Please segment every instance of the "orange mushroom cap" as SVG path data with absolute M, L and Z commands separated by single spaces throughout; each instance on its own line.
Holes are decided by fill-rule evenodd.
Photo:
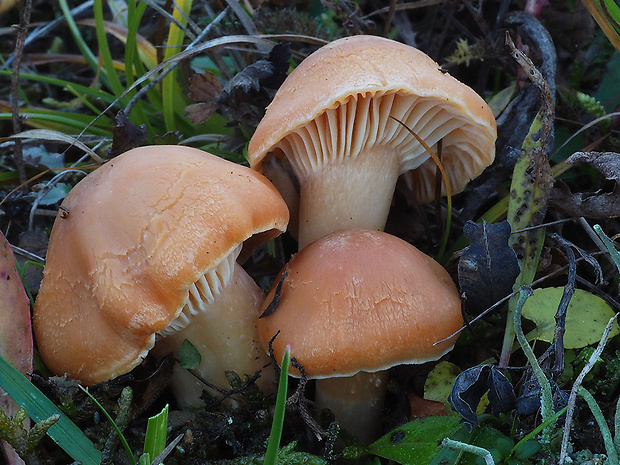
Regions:
M 288 220 L 288 210 L 275 188 L 262 176 L 250 169 L 193 148 L 178 146 L 153 146 L 133 149 L 113 159 L 86 177 L 73 188 L 62 204 L 63 216 L 57 217 L 51 233 L 44 278 L 35 304 L 34 327 L 38 347 L 44 362 L 55 373 L 68 375 L 87 384 L 102 382 L 129 371 L 140 363 L 154 344 L 156 333 L 161 332 L 178 316 L 188 299 L 188 290 L 198 279 L 213 270 L 245 241 L 252 238 L 253 244 L 270 239 L 284 231 Z
M 291 346 L 291 355 L 300 362 L 309 378 L 349 377 L 361 371 L 377 372 L 399 364 L 415 364 L 436 360 L 453 348 L 456 337 L 434 345 L 458 330 L 463 323 L 459 293 L 446 270 L 434 260 L 403 240 L 383 232 L 362 230 L 343 230 L 313 242 L 295 254 L 275 282 L 279 283 L 286 269 L 286 274 L 280 286 L 275 286 L 265 300 L 263 309 L 268 307 L 279 287 L 279 302 L 274 312 L 258 320 L 259 341 L 267 348 L 270 340 L 280 331 L 273 342 L 274 358 L 280 361 L 287 345 Z
M 493 161 L 495 153 L 496 125 L 492 112 L 483 99 L 469 87 L 442 71 L 437 63 L 418 49 L 392 40 L 374 36 L 359 35 L 340 39 L 324 46 L 304 60 L 288 77 L 278 91 L 250 142 L 249 155 L 251 166 L 259 170 L 263 159 L 271 152 L 287 155 L 301 183 L 326 164 L 355 156 L 377 145 L 393 147 L 402 173 L 412 170 L 410 184 L 420 202 L 428 202 L 434 197 L 436 165 L 424 148 L 393 117 L 403 122 L 431 146 L 442 140 L 442 162 L 445 167 L 453 193 L 459 192 L 488 165 Z

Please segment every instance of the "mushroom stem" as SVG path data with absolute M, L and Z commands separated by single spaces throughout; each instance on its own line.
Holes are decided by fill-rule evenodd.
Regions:
M 381 430 L 381 417 L 388 379 L 388 370 L 371 373 L 360 372 L 350 377 L 316 379 L 316 393 L 315 397 L 318 409 L 330 408 L 341 427 L 357 437 L 361 441 L 368 444 L 376 439 Z
M 399 157 L 395 156 L 394 149 L 387 146 L 377 146 L 360 152 L 356 157 L 348 157 L 325 164 L 321 169 L 309 173 L 307 178 L 301 181 L 299 233 L 299 248 L 336 231 L 346 229 L 365 229 L 384 230 L 397 179 L 400 173 Z
M 231 389 L 224 372 L 233 370 L 241 377 L 246 374 L 251 376 L 258 370 L 262 370 L 257 383 L 265 394 L 274 390 L 275 384 L 274 372 L 270 369 L 263 369 L 271 363 L 257 339 L 256 321 L 264 296 L 260 288 L 238 263 L 234 262 L 233 270 L 228 282 L 219 292 L 213 301 L 208 303 L 203 311 L 191 316 L 191 324 L 159 340 L 155 345 L 156 354 L 161 356 L 172 351 L 178 359 L 178 349 L 186 338 L 201 354 L 201 363 L 194 369 L 200 376 L 217 388 L 226 391 Z M 171 380 L 171 386 L 177 400 L 182 407 L 199 407 L 203 405 L 200 399 L 201 391 L 206 390 L 215 395 L 222 395 L 209 389 L 199 380 L 186 370 L 177 365 Z

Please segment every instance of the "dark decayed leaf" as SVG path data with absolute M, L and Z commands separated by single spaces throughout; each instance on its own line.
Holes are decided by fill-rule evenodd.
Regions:
M 527 375 L 523 385 L 521 395 L 516 399 L 515 404 L 517 412 L 522 415 L 537 413 L 540 407 L 541 389 L 539 382 L 531 372 Z M 568 402 L 569 394 L 561 390 L 555 381 L 549 380 L 551 385 L 553 398 L 554 410 L 556 411 L 560 410 L 566 406 Z
M 576 164 L 589 163 L 608 180 L 615 181 L 613 192 L 578 193 L 572 194 L 567 185 L 560 182 L 556 183 L 550 195 L 550 202 L 555 209 L 566 216 L 575 217 L 598 218 L 608 218 L 620 216 L 620 154 L 613 152 L 576 152 L 565 161 L 570 164 Z
M 225 85 L 217 99 L 217 103 L 221 105 L 227 113 L 231 115 L 234 120 L 248 126 L 256 126 L 264 114 L 264 110 L 269 104 L 275 93 L 286 77 L 289 65 L 290 54 L 290 43 L 280 43 L 273 47 L 267 59 L 262 59 L 250 65 L 236 75 Z
M 516 256 L 512 248 L 508 245 L 511 229 L 507 221 L 491 224 L 484 222 L 480 224 L 469 222 L 464 225 L 464 233 L 469 240 L 470 245 L 464 249 L 458 264 L 458 276 L 460 288 L 465 297 L 465 308 L 469 313 L 477 315 L 498 301 L 511 293 L 514 282 L 520 270 Z
M 550 194 L 549 202 L 557 212 L 569 217 L 580 217 L 605 219 L 620 216 L 620 188 L 617 184 L 615 189 L 609 193 L 577 193 L 573 194 L 565 183 L 557 182 Z
M 566 160 L 567 163 L 576 165 L 584 163 L 588 163 L 604 175 L 606 179 L 615 181 L 616 183 L 620 183 L 620 154 L 613 152 L 576 152 Z
M 478 423 L 476 411 L 483 395 L 488 391 L 489 406 L 493 415 L 498 415 L 512 409 L 515 401 L 515 395 L 512 385 L 503 373 L 494 365 L 485 364 L 467 369 L 458 375 L 452 387 L 448 400 L 451 406 L 462 418 L 469 431 Z
M 147 140 L 147 133 L 146 126 L 144 125 L 137 126 L 130 122 L 130 121 L 122 109 L 117 114 L 115 120 L 115 125 L 113 128 L 113 141 L 108 153 L 109 157 L 114 157 L 129 150 L 146 144 Z

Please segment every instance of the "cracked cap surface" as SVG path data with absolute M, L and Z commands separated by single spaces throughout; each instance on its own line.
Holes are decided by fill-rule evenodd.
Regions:
M 154 146 L 133 149 L 113 159 L 87 176 L 73 188 L 61 204 L 67 214 L 57 217 L 51 233 L 44 277 L 34 310 L 34 329 L 39 350 L 46 365 L 57 374 L 68 374 L 88 385 L 108 380 L 129 371 L 140 363 L 155 343 L 155 333 L 163 329 L 181 310 L 188 296 L 188 288 L 206 272 L 212 269 L 238 245 L 251 238 L 251 247 L 278 235 L 286 229 L 289 211 L 275 188 L 261 175 L 252 170 L 194 148 L 178 146 Z

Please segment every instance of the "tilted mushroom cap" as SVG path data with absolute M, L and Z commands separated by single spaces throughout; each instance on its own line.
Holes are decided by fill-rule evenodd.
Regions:
M 275 96 L 249 145 L 249 156 L 252 167 L 259 169 L 264 158 L 270 151 L 287 156 L 301 182 L 327 163 L 355 156 L 375 145 L 390 146 L 399 159 L 400 173 L 412 170 L 412 187 L 420 202 L 430 201 L 434 196 L 435 164 L 426 151 L 395 118 L 401 121 L 433 148 L 442 139 L 441 160 L 446 169 L 453 193 L 459 192 L 488 165 L 493 161 L 495 152 L 496 124 L 490 108 L 476 92 L 441 70 L 437 63 L 418 49 L 391 40 L 373 36 L 354 36 L 337 40 L 323 47 L 304 60 L 288 77 Z
M 280 287 L 280 300 L 274 312 L 258 320 L 259 341 L 267 348 L 270 340 L 280 331 L 273 343 L 275 359 L 280 361 L 287 345 L 291 346 L 291 355 L 300 362 L 309 378 L 322 378 L 351 376 L 361 371 L 372 372 L 384 370 L 394 365 L 422 363 L 438 359 L 453 348 L 456 338 L 433 345 L 456 332 L 462 325 L 459 293 L 446 270 L 433 260 L 406 242 L 384 232 L 360 230 L 343 230 L 315 241 L 298 252 L 285 267 L 287 273 L 280 286 L 275 286 L 267 297 L 263 309 L 267 308 L 274 298 L 275 290 Z
M 161 332 L 178 316 L 187 301 L 190 287 L 201 278 L 223 280 L 221 269 L 231 268 L 225 259 L 249 238 L 258 242 L 268 240 L 286 229 L 288 211 L 278 192 L 265 178 L 249 168 L 234 164 L 197 149 L 178 146 L 154 146 L 133 149 L 113 159 L 78 183 L 67 196 L 51 233 L 44 278 L 35 304 L 34 325 L 38 347 L 45 364 L 56 374 L 66 373 L 86 384 L 95 384 L 127 372 L 140 363 L 154 344 L 156 333 Z

